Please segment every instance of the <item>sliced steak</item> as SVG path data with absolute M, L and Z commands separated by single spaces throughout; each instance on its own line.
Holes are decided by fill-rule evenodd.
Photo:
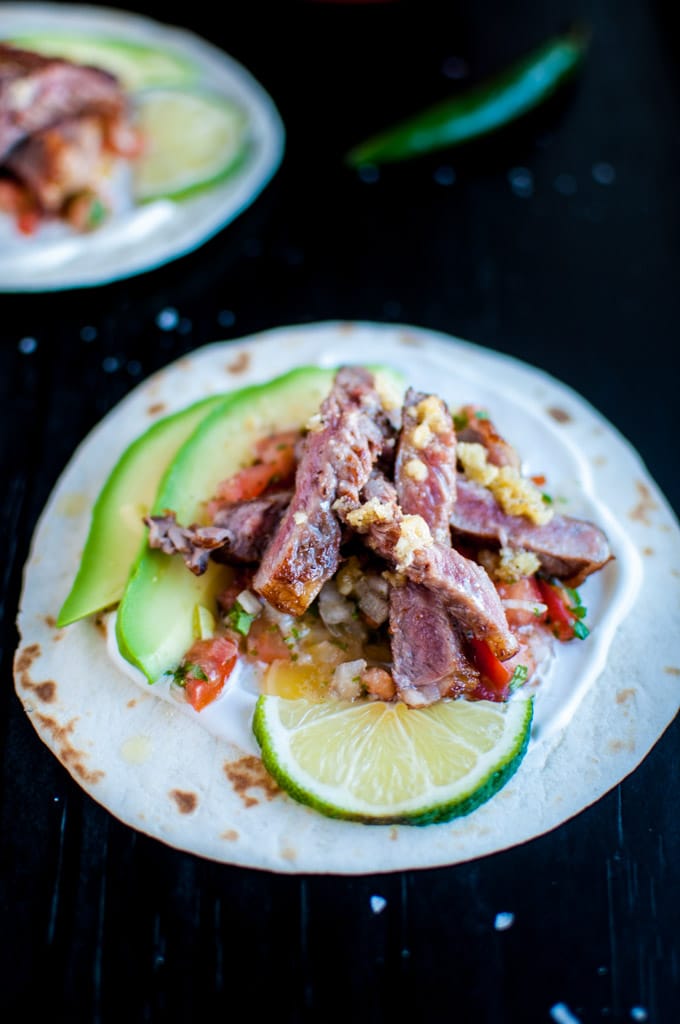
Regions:
M 524 516 L 515 516 L 506 514 L 488 489 L 460 474 L 457 486 L 457 500 L 452 512 L 451 525 L 455 537 L 475 547 L 505 546 L 533 552 L 538 558 L 544 572 L 562 579 L 572 586 L 579 586 L 587 576 L 601 568 L 613 557 L 606 536 L 600 528 L 588 521 L 555 514 L 547 524 L 537 526 Z
M 372 375 L 361 367 L 345 367 L 337 372 L 330 394 L 322 404 L 319 418 L 308 433 L 296 473 L 293 497 L 264 555 L 253 582 L 254 589 L 278 610 L 296 615 L 303 613 L 338 567 L 342 531 L 335 507 L 337 503 L 357 504 L 360 492 L 385 444 L 386 421 Z
M 399 504 L 405 513 L 421 515 L 426 521 L 435 540 L 450 544 L 450 519 L 456 498 L 456 436 L 451 415 L 442 399 L 409 389 L 406 394 L 402 414 L 402 427 L 398 443 L 394 476 Z
M 440 595 L 450 615 L 463 632 L 485 640 L 498 658 L 504 660 L 516 653 L 518 644 L 508 627 L 505 613 L 498 594 L 485 570 L 453 549 L 433 540 L 423 517 L 404 514 L 398 503 L 394 486 L 382 475 L 374 473 L 364 490 L 365 501 L 353 510 L 341 508 L 341 514 L 355 530 L 363 535 L 369 547 L 393 565 L 398 573 Z
M 467 443 L 480 443 L 487 451 L 487 456 L 490 463 L 499 467 L 506 466 L 511 466 L 519 472 L 521 467 L 521 461 L 517 452 L 497 431 L 494 424 L 483 409 L 474 405 L 465 405 L 459 411 L 456 418 L 458 440 Z
M 125 106 L 125 97 L 118 80 L 112 75 L 101 69 L 83 66 L 64 60 L 44 56 L 0 43 L 0 164 L 15 146 L 31 136 L 65 120 L 91 114 L 114 120 L 122 116 Z
M 163 516 L 148 516 L 145 520 L 150 529 L 148 543 L 153 548 L 157 548 L 168 554 L 181 554 L 188 568 L 197 576 L 206 572 L 209 557 L 223 564 L 244 565 L 258 563 L 291 498 L 291 491 L 274 493 L 224 506 L 217 511 L 211 525 L 182 527 L 178 524 L 174 512 L 169 512 Z
M 407 581 L 403 585 L 390 588 L 389 616 L 392 659 L 392 674 L 400 699 L 412 706 L 423 706 L 475 686 L 479 675 L 465 654 L 464 642 L 453 624 L 443 597 L 420 584 Z M 450 546 L 450 521 L 456 494 L 456 437 L 451 416 L 443 400 L 408 389 L 405 398 L 395 464 L 396 497 L 404 513 L 421 515 L 434 538 L 445 546 Z M 439 430 L 432 430 L 435 420 Z

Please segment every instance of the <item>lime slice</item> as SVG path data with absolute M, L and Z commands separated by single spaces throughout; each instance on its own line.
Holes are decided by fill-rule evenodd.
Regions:
M 227 98 L 199 92 L 161 89 L 141 94 L 136 98 L 137 123 L 145 140 L 145 148 L 134 169 L 134 197 L 141 202 L 162 197 L 180 199 L 213 185 L 227 177 L 241 164 L 248 151 L 248 119 L 244 110 Z
M 120 39 L 84 36 L 55 32 L 41 32 L 12 38 L 14 45 L 40 53 L 46 56 L 60 57 L 79 63 L 98 67 L 117 76 L 125 89 L 132 91 L 152 86 L 184 85 L 197 79 L 198 70 L 188 59 L 172 52 L 143 44 Z
M 421 825 L 443 822 L 468 813 L 495 794 L 518 768 L 528 745 L 534 700 L 517 697 L 504 704 L 485 701 L 445 700 L 423 709 L 409 709 L 402 703 L 290 700 L 265 694 L 258 698 L 252 726 L 266 767 L 282 788 L 297 800 L 328 816 L 376 824 L 398 823 Z

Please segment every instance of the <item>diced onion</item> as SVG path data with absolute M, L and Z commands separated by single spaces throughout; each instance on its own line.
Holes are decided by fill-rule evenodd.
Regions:
M 354 609 L 354 605 L 339 593 L 333 582 L 329 581 L 322 588 L 319 594 L 319 613 L 324 623 L 329 629 L 333 626 L 351 622 Z
M 342 663 L 336 667 L 332 679 L 331 688 L 334 694 L 340 698 L 349 700 L 357 698 L 361 695 L 361 674 L 366 668 L 367 662 L 363 659 Z
M 236 599 L 237 601 L 245 612 L 252 615 L 258 615 L 262 610 L 262 605 L 258 598 L 249 590 L 244 590 L 239 593 Z
M 514 610 L 526 611 L 537 616 L 544 614 L 547 610 L 547 605 L 538 601 L 531 601 L 512 599 L 508 599 L 501 601 L 505 609 Z

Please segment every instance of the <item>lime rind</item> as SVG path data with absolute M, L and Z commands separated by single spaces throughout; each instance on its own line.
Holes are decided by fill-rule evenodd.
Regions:
M 365 714 L 395 714 L 394 706 L 382 705 L 378 702 L 367 702 L 362 706 L 341 701 L 318 705 L 304 700 L 290 701 L 265 694 L 258 699 L 253 720 L 253 731 L 260 746 L 263 763 L 276 782 L 296 801 L 310 806 L 326 816 L 368 824 L 406 824 L 418 826 L 447 822 L 470 813 L 495 795 L 518 769 L 527 749 L 533 716 L 533 698 L 517 697 L 505 704 L 459 700 L 442 702 L 429 708 L 407 710 L 401 705 L 402 722 L 393 723 L 394 735 L 390 744 L 390 773 L 381 799 L 368 801 L 356 795 L 357 771 L 368 775 L 373 769 L 368 737 L 356 744 L 356 734 L 361 732 L 361 717 Z M 355 743 L 354 757 L 345 760 L 357 767 L 351 772 L 333 777 L 334 743 L 326 743 L 321 760 L 320 779 L 302 766 L 294 752 L 292 738 L 337 716 L 337 744 Z M 446 733 L 448 749 L 454 760 L 468 751 L 475 763 L 452 781 L 433 780 L 425 750 L 414 750 L 412 722 L 404 729 L 405 716 L 423 716 L 421 741 L 425 736 Z M 499 740 L 484 752 L 464 738 L 469 725 L 458 731 L 455 718 L 464 719 L 477 705 L 477 713 L 502 724 Z M 414 788 L 423 787 L 420 795 L 403 796 L 404 780 L 413 781 L 414 771 L 417 775 Z M 288 729 L 281 721 L 281 714 L 289 720 Z M 296 726 L 290 727 L 295 716 L 300 716 Z M 305 719 L 315 722 L 305 727 Z
M 148 139 L 149 147 L 135 162 L 133 174 L 133 188 L 136 201 L 142 203 L 162 198 L 179 201 L 213 188 L 229 179 L 242 169 L 252 154 L 253 146 L 247 112 L 232 98 L 197 88 L 160 88 L 138 92 L 135 97 L 135 118 L 143 136 Z

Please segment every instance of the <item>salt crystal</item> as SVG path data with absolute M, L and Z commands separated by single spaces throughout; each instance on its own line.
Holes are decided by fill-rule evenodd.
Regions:
M 630 1011 L 630 1015 L 631 1019 L 637 1022 L 643 1022 L 648 1020 L 648 1014 L 645 1008 L 638 1006 L 633 1006 Z
M 32 337 L 24 337 L 19 341 L 18 346 L 19 351 L 23 354 L 32 354 L 37 348 L 37 340 Z
M 361 180 L 367 183 L 374 183 L 379 180 L 380 174 L 378 167 L 371 164 L 366 164 L 358 167 L 358 174 Z
M 374 914 L 380 914 L 384 910 L 387 905 L 387 901 L 382 896 L 376 895 L 371 895 L 370 902 L 371 908 Z
M 581 1024 L 581 1022 L 570 1010 L 564 1003 L 561 1002 L 554 1005 L 550 1010 L 550 1017 L 558 1024 Z
M 167 307 L 160 311 L 156 318 L 156 324 L 161 330 L 168 331 L 173 330 L 177 325 L 179 321 L 179 315 L 177 310 L 172 307 Z
M 500 912 L 496 914 L 494 925 L 495 930 L 502 931 L 509 929 L 514 924 L 514 914 L 511 912 Z

